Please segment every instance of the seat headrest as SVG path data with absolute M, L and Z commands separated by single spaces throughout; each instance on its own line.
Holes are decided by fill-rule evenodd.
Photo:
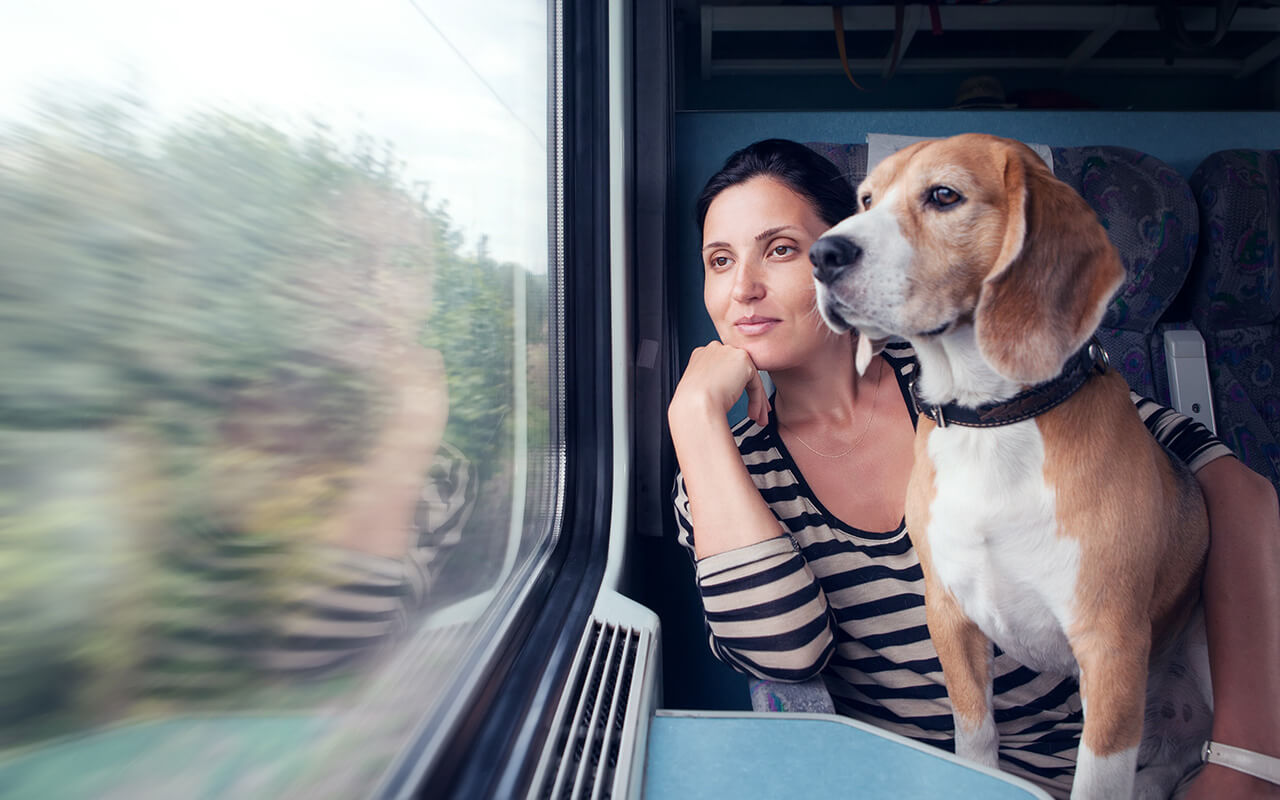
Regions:
M 865 143 L 855 144 L 820 142 L 805 142 L 806 146 L 830 160 L 841 172 L 855 190 L 866 176 L 868 147 Z
M 1276 244 L 1280 226 L 1280 151 L 1238 149 L 1213 152 L 1196 169 L 1189 181 L 1201 206 L 1201 242 L 1189 291 L 1193 320 L 1205 331 L 1270 324 L 1280 317 L 1280 264 Z
M 1125 265 L 1127 280 L 1113 299 L 1101 326 L 1150 333 L 1182 287 L 1190 269 L 1197 245 L 1199 222 L 1194 197 L 1187 182 L 1174 169 L 1157 158 L 1135 150 L 1113 146 L 1090 146 L 1053 149 L 1056 176 L 1079 192 L 1097 214 Z

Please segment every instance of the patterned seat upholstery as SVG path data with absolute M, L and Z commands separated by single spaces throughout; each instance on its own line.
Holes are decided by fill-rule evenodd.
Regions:
M 1163 369 L 1163 351 L 1152 343 L 1156 325 L 1181 288 L 1190 269 L 1199 231 L 1197 207 L 1189 185 L 1176 171 L 1155 157 L 1126 148 L 1107 146 L 1052 148 L 1055 175 L 1080 193 L 1093 208 L 1121 256 L 1128 278 L 1111 303 L 1098 334 L 1110 355 L 1112 365 L 1121 372 L 1135 391 L 1167 405 L 1169 401 L 1167 382 L 1154 368 Z M 866 174 L 867 146 L 860 144 L 809 143 L 810 147 L 835 163 L 856 186 Z
M 1280 378 L 1275 374 L 1280 358 L 1280 268 L 1276 245 L 1280 218 L 1280 151 L 1228 150 L 1212 154 L 1203 161 L 1190 178 L 1201 212 L 1201 242 L 1187 288 L 1191 319 L 1205 336 L 1219 435 L 1248 465 L 1280 487 Z
M 1190 270 L 1197 244 L 1199 225 L 1194 197 L 1186 181 L 1171 167 L 1152 156 L 1122 147 L 1095 146 L 1053 149 L 1055 175 L 1082 194 L 1097 214 L 1124 263 L 1128 278 L 1112 301 L 1097 333 L 1110 355 L 1111 365 L 1124 376 L 1133 390 L 1167 405 L 1170 400 L 1164 369 L 1163 347 L 1155 333 L 1157 324 L 1178 294 Z

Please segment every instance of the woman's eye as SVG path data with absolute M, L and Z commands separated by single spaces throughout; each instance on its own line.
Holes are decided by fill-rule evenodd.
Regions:
M 864 194 L 861 198 L 861 203 L 864 210 L 870 209 L 872 201 L 872 198 L 870 194 Z
M 720 255 L 718 256 L 713 256 L 710 260 L 710 264 L 713 269 L 718 269 L 718 270 L 726 268 L 729 264 L 731 260 L 726 256 Z
M 789 245 L 777 245 L 772 250 L 772 254 L 779 257 L 784 257 L 794 252 L 795 248 Z
M 947 186 L 937 186 L 930 189 L 929 201 L 938 206 L 943 207 L 954 205 L 963 199 L 959 192 Z

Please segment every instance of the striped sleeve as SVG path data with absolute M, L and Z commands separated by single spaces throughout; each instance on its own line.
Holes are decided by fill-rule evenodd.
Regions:
M 1194 472 L 1220 457 L 1234 455 L 1232 450 L 1214 435 L 1203 425 L 1186 416 L 1151 399 L 1131 392 L 1130 396 L 1136 407 L 1141 418 L 1156 440 L 1178 459 L 1182 461 Z
M 333 546 L 315 548 L 307 562 L 309 567 L 286 613 L 276 623 L 276 634 L 262 656 L 266 669 L 286 674 L 316 674 L 332 672 L 373 653 L 407 631 L 411 617 L 423 607 L 429 589 L 450 551 L 461 542 L 478 495 L 479 479 L 475 466 L 457 447 L 442 441 L 420 488 L 408 537 L 409 548 L 403 555 L 392 557 Z
M 698 584 L 702 600 L 709 645 L 714 655 L 734 669 L 761 678 L 782 681 L 804 681 L 817 675 L 829 661 L 835 646 L 827 601 L 813 573 L 789 535 L 780 536 L 695 560 Z M 693 556 L 693 529 L 682 475 L 677 474 L 673 493 L 680 541 Z
M 392 558 L 337 548 L 330 548 L 318 553 L 312 568 L 311 583 L 295 600 L 290 611 L 280 622 L 277 635 L 263 656 L 269 670 L 285 673 L 318 673 L 330 671 L 369 653 L 371 649 L 386 643 L 405 630 L 409 613 L 420 606 L 428 581 L 428 571 L 413 557 Z

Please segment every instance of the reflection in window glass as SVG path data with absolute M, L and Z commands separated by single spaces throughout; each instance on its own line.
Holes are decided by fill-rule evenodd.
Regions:
M 552 326 L 548 321 L 547 9 L 534 0 L 222 3 L 212 7 L 157 0 L 79 1 L 7 9 L 0 47 L 0 791 L 19 797 L 358 795 L 371 789 L 494 639 L 516 587 L 549 546 L 555 492 Z

